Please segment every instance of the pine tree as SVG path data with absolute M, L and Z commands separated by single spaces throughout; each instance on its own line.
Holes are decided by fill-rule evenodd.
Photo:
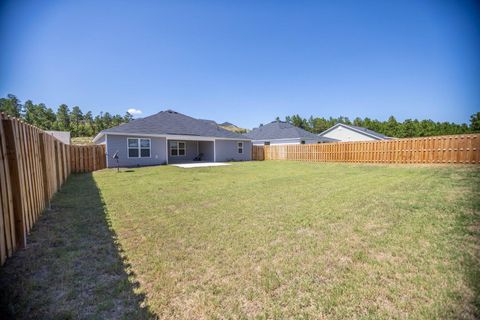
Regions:
M 80 126 L 83 120 L 83 114 L 80 108 L 81 107 L 76 106 L 74 107 L 73 107 L 71 112 L 70 115 L 70 120 L 72 125 L 71 127 L 73 135 L 74 136 L 80 136 Z
M 57 111 L 57 126 L 58 130 L 65 131 L 70 131 L 70 113 L 69 108 L 67 105 L 63 104 L 61 105 L 60 105 Z
M 0 112 L 3 112 L 12 117 L 20 118 L 21 117 L 22 107 L 23 107 L 20 100 L 14 95 L 13 94 L 9 94 L 8 93 L 7 98 L 0 98 Z

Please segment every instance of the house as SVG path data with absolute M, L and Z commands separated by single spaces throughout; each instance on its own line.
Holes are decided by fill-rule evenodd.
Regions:
M 71 135 L 69 131 L 45 131 L 47 134 L 51 135 L 62 142 L 63 143 L 68 145 L 71 144 Z
M 249 132 L 244 134 L 244 136 L 252 140 L 253 145 L 263 145 L 286 144 L 305 144 L 333 142 L 337 140 L 326 137 L 320 137 L 317 135 L 295 126 L 287 122 L 276 120 L 266 125 L 262 125 L 259 127 L 254 129 Z
M 141 166 L 191 162 L 200 160 L 210 162 L 237 161 L 251 160 L 251 149 L 252 144 L 250 139 L 239 134 L 220 128 L 214 121 L 193 118 L 171 110 L 166 110 L 150 116 L 132 121 L 100 132 L 92 141 L 97 144 L 106 144 L 107 167 L 113 167 L 117 165 L 116 161 L 112 157 L 117 153 L 119 166 Z
M 335 124 L 335 125 L 319 134 L 319 137 L 335 139 L 335 140 L 344 142 L 353 141 L 367 141 L 386 140 L 390 140 L 391 138 L 377 132 L 361 127 L 339 123 Z

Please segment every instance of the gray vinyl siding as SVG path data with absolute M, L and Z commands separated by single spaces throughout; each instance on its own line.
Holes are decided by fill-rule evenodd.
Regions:
M 106 135 L 107 155 L 107 163 L 108 167 L 116 167 L 116 162 L 112 157 L 117 151 L 119 158 L 119 165 L 122 167 L 131 167 L 166 164 L 168 159 L 168 163 L 172 164 L 174 163 L 191 162 L 199 153 L 203 153 L 202 161 L 214 161 L 214 145 L 213 141 L 202 141 L 168 140 L 169 141 L 181 141 L 186 143 L 186 156 L 170 156 L 167 152 L 167 143 L 166 138 L 158 137 L 147 137 L 135 135 Z M 237 140 L 227 140 L 217 139 L 215 143 L 216 162 L 235 161 L 246 161 L 251 160 L 252 145 L 251 141 Z M 151 140 L 151 158 L 128 158 L 127 138 L 146 138 Z M 237 142 L 243 142 L 244 149 L 242 154 L 238 154 Z
M 251 160 L 251 156 L 252 144 L 250 141 L 234 140 L 220 140 L 218 139 L 215 141 L 216 159 L 217 162 L 234 161 L 247 161 Z M 243 142 L 244 146 L 243 153 L 241 154 L 238 153 L 237 144 L 239 142 Z
M 166 164 L 166 139 L 158 137 L 151 137 L 133 136 L 107 135 L 106 142 L 107 140 L 107 147 L 108 167 L 116 167 L 116 160 L 112 159 L 112 157 L 117 151 L 119 158 L 119 165 L 123 167 L 144 166 Z M 151 139 L 151 149 L 150 158 L 128 158 L 127 143 L 127 138 L 146 138 Z

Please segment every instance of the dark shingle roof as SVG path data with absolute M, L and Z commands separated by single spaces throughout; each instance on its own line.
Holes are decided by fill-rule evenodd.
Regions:
M 263 140 L 286 139 L 313 139 L 319 141 L 328 142 L 332 142 L 337 140 L 329 138 L 324 137 L 320 137 L 301 128 L 294 126 L 290 123 L 279 121 L 274 121 L 268 124 L 258 127 L 249 132 L 243 135 L 253 140 Z
M 220 128 L 215 122 L 210 120 L 196 119 L 174 111 L 172 110 L 166 110 L 144 118 L 137 119 L 122 125 L 101 131 L 104 133 L 114 133 L 137 134 L 182 135 L 187 135 L 211 137 L 242 139 L 246 139 L 242 135 Z
M 360 132 L 363 132 L 380 140 L 390 140 L 391 138 L 387 136 L 369 129 L 362 127 L 351 125 L 347 125 L 342 123 L 338 123 L 336 124 L 330 128 L 319 134 L 319 136 L 321 136 L 327 133 L 335 128 L 339 126 L 341 126 L 352 129 L 352 130 Z

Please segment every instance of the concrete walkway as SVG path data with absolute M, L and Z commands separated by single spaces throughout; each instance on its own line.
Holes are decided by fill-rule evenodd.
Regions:
M 193 168 L 204 167 L 223 166 L 227 166 L 231 165 L 227 163 L 215 162 L 199 162 L 197 163 L 193 163 L 175 164 L 170 164 L 173 166 L 184 168 Z

